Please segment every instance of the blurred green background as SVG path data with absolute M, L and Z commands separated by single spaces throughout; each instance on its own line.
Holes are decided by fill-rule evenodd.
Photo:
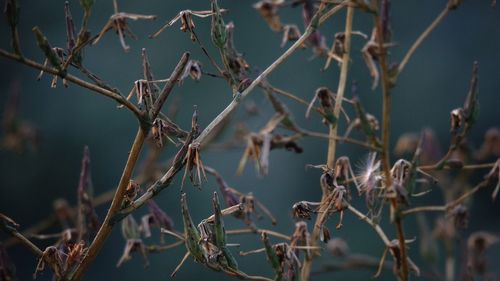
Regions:
M 77 86 L 50 88 L 50 75 L 37 82 L 38 71 L 0 58 L 0 108 L 4 108 L 13 81 L 19 81 L 21 91 L 19 113 L 21 118 L 34 124 L 41 133 L 41 142 L 37 151 L 27 151 L 21 154 L 0 150 L 0 211 L 9 215 L 25 228 L 51 214 L 53 200 L 66 197 L 71 204 L 75 202 L 83 146 L 88 145 L 91 152 L 93 181 L 96 195 L 105 192 L 117 184 L 136 130 L 137 125 L 132 115 L 124 109 L 118 110 L 115 103 Z M 444 151 L 449 140 L 449 111 L 462 105 L 468 89 L 473 60 L 480 61 L 480 116 L 469 140 L 474 147 L 479 147 L 488 128 L 499 125 L 500 53 L 500 17 L 498 9 L 490 8 L 490 1 L 467 1 L 457 10 L 452 12 L 421 46 L 410 61 L 393 91 L 392 144 L 404 132 L 416 132 L 426 127 L 434 128 Z M 130 22 L 131 29 L 140 37 L 137 41 L 126 39 L 132 50 L 123 52 L 116 35 L 110 32 L 96 45 L 86 50 L 84 62 L 87 68 L 125 93 L 142 74 L 140 48 L 146 48 L 156 77 L 167 77 L 184 51 L 189 50 L 193 58 L 202 61 L 208 71 L 214 72 L 198 47 L 175 25 L 153 40 L 146 37 L 183 9 L 206 10 L 210 8 L 209 0 L 172 1 L 149 0 L 145 1 L 119 1 L 120 11 L 159 15 L 156 21 Z M 235 176 L 236 166 L 244 150 L 208 151 L 202 155 L 204 163 L 217 169 L 232 186 L 244 192 L 253 192 L 277 216 L 279 223 L 274 229 L 290 234 L 295 224 L 290 215 L 292 203 L 302 200 L 316 201 L 320 196 L 319 170 L 305 169 L 305 164 L 320 164 L 326 162 L 326 140 L 306 139 L 300 142 L 305 152 L 300 155 L 279 151 L 272 151 L 269 177 L 258 178 L 251 164 L 241 177 Z M 271 31 L 252 6 L 255 1 L 220 0 L 221 6 L 230 10 L 225 16 L 226 22 L 235 21 L 235 45 L 254 69 L 264 69 L 285 50 L 280 48 L 281 35 Z M 166 280 L 186 251 L 182 246 L 166 253 L 150 255 L 151 266 L 145 270 L 139 256 L 117 269 L 115 265 L 120 256 L 124 243 L 119 230 L 115 230 L 87 275 L 86 280 L 137 280 Z M 326 86 L 333 90 L 337 88 L 339 69 L 336 65 L 321 73 L 324 59 L 312 59 L 311 50 L 299 50 L 269 76 L 270 82 L 307 100 L 311 99 L 317 87 Z M 42 63 L 44 57 L 35 43 L 31 28 L 37 24 L 54 46 L 65 46 L 66 40 L 62 0 L 43 1 L 21 0 L 21 44 L 25 55 Z M 204 76 L 199 83 L 188 80 L 174 91 L 173 96 L 179 99 L 180 111 L 175 120 L 184 128 L 188 128 L 193 105 L 198 105 L 201 127 L 205 126 L 230 102 L 231 94 L 227 85 L 219 79 Z M 442 9 L 447 1 L 441 0 L 392 1 L 392 31 L 397 47 L 391 49 L 391 61 L 399 61 L 412 43 Z M 378 257 L 383 253 L 383 245 L 369 227 L 348 214 L 342 230 L 332 232 L 332 236 L 345 238 L 353 253 L 364 253 Z M 365 42 L 355 37 L 348 81 L 358 80 L 360 98 L 368 111 L 379 115 L 381 106 L 380 88 L 372 92 L 370 76 L 359 51 Z M 468 232 L 482 229 L 500 233 L 499 205 L 491 203 L 490 192 L 479 193 L 474 202 Z M 250 116 L 241 107 L 229 128 L 243 120 L 252 131 L 260 129 L 273 112 L 261 90 L 257 89 L 248 97 L 259 109 L 259 116 Z M 218 188 L 212 179 L 199 190 L 186 186 L 194 220 L 198 221 L 210 214 L 211 192 Z M 180 176 L 174 184 L 157 197 L 158 204 L 174 218 L 178 229 L 182 228 L 179 209 Z M 189 260 L 177 275 L 176 280 L 230 280 L 225 275 L 211 271 Z M 37 261 L 25 248 L 17 246 L 8 250 L 17 265 L 19 280 L 30 280 Z M 263 254 L 238 258 L 242 270 L 250 274 L 273 276 Z M 112 1 L 96 0 L 89 28 L 94 33 L 100 31 L 112 12 Z M 328 132 L 316 114 L 306 121 L 303 106 L 281 98 L 289 107 L 298 123 L 312 130 Z M 347 279 L 368 280 L 374 272 L 370 270 L 339 272 L 315 276 L 315 280 Z M 343 29 L 345 15 L 342 11 L 320 29 L 330 45 L 334 33 Z M 217 54 L 209 39 L 210 19 L 195 19 L 197 33 L 212 54 Z M 353 28 L 370 35 L 372 23 L 371 16 L 356 11 Z M 230 237 L 230 242 L 243 243 L 239 250 L 250 250 L 261 246 L 259 236 Z M 339 146 L 338 155 L 349 155 L 354 163 L 367 153 L 364 149 L 346 144 Z M 282 22 L 293 22 L 302 27 L 301 8 L 286 8 L 281 11 Z M 1 48 L 9 48 L 8 27 L 3 15 L 0 27 Z M 78 1 L 71 0 L 70 4 L 77 27 L 81 19 L 81 11 Z M 419 235 L 413 218 L 405 222 L 409 239 Z M 230 218 L 226 224 L 227 229 L 244 227 L 243 223 Z M 315 269 L 332 259 L 326 252 L 315 264 Z M 439 203 L 441 193 L 437 187 L 428 200 Z M 394 280 L 391 272 L 386 270 L 378 280 Z M 162 156 L 166 160 L 176 151 L 171 145 Z M 364 200 L 356 197 L 353 202 L 364 210 Z M 418 257 L 419 251 L 416 245 L 409 250 L 411 256 Z M 38 280 L 50 280 L 51 275 L 47 270 Z M 272 228 L 268 220 L 261 220 L 259 226 Z M 337 219 L 335 215 L 329 222 L 332 230 Z M 107 208 L 100 207 L 99 214 L 102 219 Z M 392 225 L 386 230 L 391 237 L 394 233 Z M 500 258 L 498 247 L 495 258 Z M 229 130 L 224 137 L 232 136 Z

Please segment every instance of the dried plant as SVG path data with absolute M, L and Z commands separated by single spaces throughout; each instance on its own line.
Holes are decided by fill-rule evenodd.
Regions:
M 0 57 L 12 60 L 35 69 L 53 76 L 51 86 L 56 88 L 59 77 L 65 87 L 73 84 L 114 100 L 136 118 L 139 124 L 117 187 L 104 195 L 94 196 L 88 146 L 84 150 L 74 208 L 65 199 L 54 202 L 54 215 L 49 221 L 23 231 L 13 219 L 0 213 L 0 229 L 13 238 L 0 245 L 0 281 L 16 280 L 15 268 L 7 253 L 15 242 L 25 245 L 38 259 L 33 276 L 49 268 L 57 281 L 82 280 L 117 224 L 121 224 L 124 247 L 116 266 L 122 266 L 136 254 L 143 256 L 145 266 L 149 265 L 149 256 L 184 244 L 186 252 L 170 276 L 175 275 L 189 258 L 208 269 L 239 279 L 266 280 L 310 280 L 315 273 L 367 268 L 377 277 L 384 270 L 391 270 L 397 280 L 408 281 L 411 275 L 446 281 L 487 279 L 495 269 L 484 253 L 500 241 L 500 236 L 489 229 L 473 229 L 472 235 L 464 232 L 471 218 L 470 203 L 476 193 L 487 189 L 494 201 L 500 191 L 500 135 L 498 127 L 485 132 L 484 142 L 475 152 L 468 138 L 478 118 L 479 82 L 479 63 L 473 62 L 471 82 L 463 106 L 450 111 L 450 142 L 444 155 L 433 129 L 425 128 L 420 133 L 406 132 L 391 149 L 391 91 L 415 51 L 443 19 L 462 4 L 457 0 L 448 0 L 442 12 L 416 40 L 397 64 L 388 49 L 397 47 L 392 37 L 390 0 L 293 0 L 261 0 L 252 6 L 273 32 L 282 37 L 281 47 L 291 44 L 283 54 L 261 72 L 235 46 L 238 21 L 226 23 L 225 17 L 232 12 L 221 7 L 217 0 L 206 1 L 206 11 L 182 10 L 150 37 L 155 38 L 177 22 L 211 63 L 206 67 L 186 51 L 167 78 L 155 79 L 146 50 L 141 51 L 142 75 L 128 85 L 133 85 L 127 97 L 84 67 L 84 51 L 111 30 L 117 32 L 123 50 L 129 51 L 125 36 L 136 38 L 127 24 L 131 20 L 153 20 L 157 16 L 118 12 L 117 0 L 113 0 L 114 12 L 99 33 L 94 34 L 87 28 L 94 0 L 80 0 L 83 15 L 80 30 L 76 32 L 69 1 L 64 5 L 66 48 L 54 47 L 38 27 L 33 28 L 36 41 L 45 58 L 40 63 L 30 59 L 21 51 L 19 23 L 19 6 L 16 0 L 6 0 L 4 13 L 10 28 L 12 52 L 0 48 Z M 234 111 L 256 87 L 261 88 L 274 112 L 258 132 L 239 130 L 235 138 L 217 147 L 224 150 L 231 146 L 245 149 L 235 172 L 242 173 L 248 160 L 253 160 L 259 176 L 266 177 L 270 172 L 275 149 L 284 149 L 298 154 L 309 148 L 298 143 L 307 136 L 329 140 L 325 163 L 312 166 L 322 171 L 318 178 L 322 196 L 314 201 L 304 200 L 291 204 L 291 215 L 296 221 L 285 234 L 261 227 L 263 214 L 275 225 L 275 206 L 267 207 L 255 196 L 230 186 L 214 166 L 219 165 L 202 159 L 234 115 Z M 272 85 L 266 78 L 299 48 L 309 48 L 314 56 L 326 59 L 325 70 L 336 60 L 340 69 L 338 88 L 334 91 L 322 86 L 313 93 L 311 103 Z M 175 120 L 176 107 L 167 114 L 163 108 L 171 93 L 188 78 L 201 83 L 206 75 L 221 78 L 233 96 L 230 103 L 203 129 L 198 122 L 198 108 L 203 115 L 204 106 L 194 107 L 189 129 L 184 130 Z M 18 84 L 14 84 L 3 115 L 1 147 L 13 151 L 23 151 L 26 145 L 36 147 L 39 131 L 18 116 Z M 354 83 L 350 94 L 346 91 L 350 63 L 354 60 L 353 51 L 359 51 L 371 77 L 373 91 L 380 83 L 382 103 L 381 117 L 366 111 Z M 336 230 L 350 228 L 345 216 L 354 216 L 369 225 L 383 244 L 384 250 L 380 257 L 351 253 L 349 245 Z M 176 229 L 162 202 L 153 200 L 177 179 L 181 183 L 180 214 L 182 218 L 182 232 Z M 222 200 L 216 191 L 209 196 L 213 207 L 197 225 L 188 204 L 189 193 L 206 193 L 209 188 L 200 188 L 213 177 L 216 181 Z M 279 96 L 305 105 L 305 117 L 317 112 L 329 133 L 315 132 L 301 127 Z M 264 253 L 274 276 L 249 275 L 243 271 L 244 255 Z M 227 236 L 257 233 L 264 247 L 236 254 Z M 327 48 L 327 38 L 319 28 L 340 10 L 346 10 L 344 30 L 331 35 L 331 48 Z M 365 161 L 337 155 L 337 146 L 344 143 L 356 145 L 367 154 Z M 373 17 L 371 30 L 353 31 L 354 11 Z M 411 215 L 417 216 L 420 235 L 411 240 L 403 222 Z M 301 11 L 304 29 L 297 23 L 287 23 L 279 14 L 288 9 Z M 440 192 L 444 201 L 439 205 L 426 205 L 415 199 Z M 209 35 L 218 55 L 205 46 L 197 35 L 198 31 Z M 210 18 L 210 30 L 195 29 L 195 18 Z M 313 264 L 321 254 L 333 262 L 313 272 Z M 355 34 L 366 41 L 360 50 L 353 50 L 351 42 Z M 245 228 L 235 228 L 233 223 L 224 224 L 225 215 L 240 219 Z M 167 149 L 175 151 L 175 156 L 164 164 L 158 156 Z M 149 211 L 136 222 L 132 213 L 145 204 Z M 416 254 L 411 243 L 420 243 L 423 264 L 416 264 Z M 439 249 L 444 252 L 445 268 L 440 270 L 436 264 Z M 98 215 L 96 206 L 111 202 L 105 216 Z M 438 212 L 434 227 L 429 224 L 426 212 Z M 187 179 L 200 190 L 181 190 Z M 472 171 L 482 171 L 483 179 L 471 187 L 476 180 Z M 149 151 L 138 170 L 141 151 L 145 147 Z M 46 240 L 48 245 L 43 251 L 33 239 Z M 466 241 L 463 254 L 459 255 L 458 240 Z M 44 234 L 53 225 L 59 226 L 57 233 Z M 464 269 L 458 277 L 460 258 Z M 355 207 L 363 196 L 366 204 Z M 154 243 L 149 239 L 159 236 L 159 243 Z M 400 159 L 393 161 L 391 151 Z M 215 73 L 208 72 L 208 67 L 214 67 Z M 389 254 L 393 261 L 385 261 Z

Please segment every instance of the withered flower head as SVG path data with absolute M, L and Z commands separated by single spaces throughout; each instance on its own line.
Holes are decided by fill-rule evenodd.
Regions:
M 190 60 L 186 66 L 184 72 L 179 80 L 182 81 L 189 76 L 192 80 L 199 81 L 201 78 L 203 73 L 202 68 L 202 63 L 196 60 Z
M 142 255 L 145 261 L 145 266 L 149 266 L 149 262 L 147 258 L 147 251 L 145 246 L 141 239 L 141 231 L 136 221 L 132 215 L 129 215 L 123 219 L 121 225 L 122 235 L 126 241 L 122 256 L 120 258 L 116 266 L 119 267 L 125 262 L 132 258 L 131 254 L 136 251 L 139 251 Z
M 175 143 L 169 136 L 169 134 L 175 134 L 175 128 L 172 127 L 172 123 L 168 122 L 161 118 L 157 118 L 153 121 L 151 131 L 152 137 L 154 141 L 159 148 L 163 147 L 164 138 L 165 139 L 166 139 L 175 144 Z
M 191 143 L 188 147 L 188 151 L 186 157 L 186 163 L 185 172 L 182 179 L 182 186 L 183 186 L 187 175 L 189 174 L 189 178 L 191 183 L 195 186 L 200 186 L 203 180 L 207 182 L 207 178 L 202 160 L 201 161 L 200 144 L 198 143 Z M 195 171 L 192 170 L 196 167 Z
M 253 6 L 259 13 L 273 31 L 277 32 L 281 31 L 282 27 L 278 13 L 279 9 L 284 2 L 284 0 L 274 1 L 276 0 L 262 0 L 253 5 Z
M 114 14 L 110 16 L 108 22 L 106 23 L 93 43 L 94 44 L 98 43 L 105 33 L 111 29 L 115 30 L 119 37 L 121 44 L 125 52 L 129 51 L 130 47 L 125 43 L 125 37 L 128 36 L 133 39 L 137 38 L 132 32 L 128 26 L 127 20 L 131 20 L 135 21 L 140 20 L 152 20 L 156 19 L 156 15 L 143 15 L 139 14 L 118 12 L 118 8 L 116 0 L 113 1 L 114 7 Z
M 311 239 L 310 234 L 307 227 L 307 223 L 303 221 L 298 221 L 295 225 L 295 230 L 291 237 L 290 245 L 293 249 L 294 248 L 301 245 L 303 246 L 310 247 L 311 243 Z M 306 254 L 307 258 L 311 256 L 311 251 L 309 248 L 305 249 Z M 296 248 L 295 252 L 298 257 L 299 253 L 300 252 Z
M 171 26 L 180 20 L 181 24 L 180 30 L 184 32 L 191 32 L 191 38 L 193 41 L 196 40 L 196 36 L 194 32 L 195 26 L 193 19 L 193 15 L 200 18 L 205 18 L 213 15 L 213 11 L 202 11 L 182 10 L 173 18 L 158 30 L 157 32 L 150 36 L 150 38 L 155 38 L 167 28 Z M 225 12 L 227 10 L 221 9 L 221 12 Z
M 54 246 L 48 246 L 43 252 L 41 257 L 40 257 L 34 273 L 33 278 L 35 279 L 38 272 L 44 271 L 46 263 L 52 269 L 54 276 L 54 280 L 62 280 L 65 273 L 65 260 L 64 258 L 66 254 L 60 249 Z
M 373 80 L 372 89 L 374 89 L 377 87 L 379 80 L 380 75 L 376 63 L 379 59 L 379 56 L 381 52 L 379 44 L 377 38 L 377 30 L 378 29 L 374 28 L 371 35 L 370 39 L 366 43 L 362 49 L 362 54 L 366 65 L 368 69 Z M 395 44 L 390 42 L 384 42 L 384 49 L 395 46 Z
M 292 206 L 293 213 L 293 217 L 298 218 L 310 220 L 311 218 L 311 214 L 313 211 L 313 210 L 309 204 L 307 203 L 309 202 L 301 201 L 296 203 Z

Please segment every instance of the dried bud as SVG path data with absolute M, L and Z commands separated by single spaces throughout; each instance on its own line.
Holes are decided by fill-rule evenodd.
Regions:
M 461 4 L 462 0 L 449 0 L 448 3 L 448 9 L 452 10 L 457 9 L 460 4 Z
M 280 47 L 284 48 L 283 47 L 287 44 L 285 43 L 290 42 L 295 41 L 299 39 L 301 35 L 301 33 L 297 25 L 292 24 L 288 24 L 283 26 L 283 34 L 282 41 Z
M 453 133 L 455 133 L 462 127 L 463 123 L 464 115 L 463 110 L 462 108 L 458 108 L 453 110 L 450 112 L 451 129 L 449 130 Z
M 192 80 L 199 81 L 201 78 L 203 73 L 202 68 L 202 63 L 196 60 L 190 60 L 187 64 L 183 73 L 180 79 L 182 81 L 188 76 L 190 76 Z
M 50 266 L 53 272 L 55 280 L 62 280 L 65 272 L 65 262 L 64 257 L 66 254 L 60 249 L 54 246 L 49 246 L 43 251 L 42 255 L 39 260 L 33 276 L 35 280 L 37 272 L 42 272 L 45 268 L 46 262 Z
M 296 218 L 305 219 L 310 220 L 311 218 L 312 209 L 311 208 L 306 202 L 302 201 L 294 204 L 292 208 L 293 210 L 293 216 Z
M 320 235 L 320 240 L 325 243 L 328 243 L 331 238 L 329 228 L 324 225 L 321 226 Z
M 132 180 L 131 179 L 126 189 L 125 194 L 124 196 L 127 204 L 133 202 L 138 195 L 140 190 L 140 185 L 136 183 Z

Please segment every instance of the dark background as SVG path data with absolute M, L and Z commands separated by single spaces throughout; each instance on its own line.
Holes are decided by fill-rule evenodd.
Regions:
M 50 88 L 51 76 L 45 76 L 39 83 L 35 79 L 38 72 L 23 65 L 0 59 L 0 108 L 4 108 L 13 81 L 18 81 L 21 88 L 20 117 L 35 124 L 42 134 L 42 141 L 37 151 L 27 151 L 21 154 L 0 150 L 0 211 L 9 215 L 25 228 L 51 214 L 51 203 L 57 198 L 67 198 L 71 203 L 75 202 L 83 145 L 89 145 L 91 153 L 93 182 L 96 194 L 105 192 L 117 184 L 136 130 L 135 118 L 125 110 L 117 110 L 114 102 L 76 86 Z M 480 117 L 469 138 L 473 147 L 479 147 L 487 128 L 499 125 L 498 94 L 500 83 L 500 18 L 498 10 L 490 7 L 490 1 L 468 1 L 448 16 L 415 53 L 393 90 L 393 103 L 391 143 L 395 142 L 401 133 L 433 127 L 445 150 L 449 140 L 449 111 L 462 105 L 468 89 L 472 65 L 476 59 L 480 64 Z M 178 31 L 179 23 L 152 41 L 146 37 L 183 9 L 208 10 L 210 1 L 119 1 L 120 11 L 159 15 L 155 22 L 142 21 L 129 23 L 139 40 L 126 39 L 132 50 L 125 54 L 114 34 L 110 32 L 96 45 L 86 50 L 84 62 L 88 68 L 123 92 L 128 92 L 134 81 L 142 77 L 140 53 L 142 47 L 147 49 L 156 77 L 167 78 L 183 51 L 190 50 L 193 58 L 201 60 L 209 71 L 213 71 L 197 46 L 190 41 L 189 35 Z M 204 163 L 217 169 L 231 185 L 244 192 L 251 191 L 267 205 L 279 220 L 276 230 L 287 233 L 292 231 L 294 223 L 290 215 L 292 203 L 302 200 L 315 200 L 321 196 L 318 181 L 320 171 L 303 168 L 308 164 L 325 163 L 327 142 L 319 139 L 307 139 L 301 142 L 306 151 L 300 155 L 279 151 L 272 151 L 269 177 L 257 178 L 251 162 L 241 177 L 234 175 L 243 150 L 209 151 L 203 154 Z M 281 35 L 271 31 L 252 6 L 253 1 L 222 0 L 221 6 L 230 10 L 225 16 L 226 22 L 235 21 L 235 45 L 253 67 L 263 70 L 285 50 L 279 48 Z M 87 275 L 86 280 L 122 279 L 166 280 L 185 252 L 183 247 L 164 253 L 150 256 L 151 266 L 144 270 L 139 256 L 118 269 L 114 268 L 124 244 L 119 230 L 115 230 Z M 326 86 L 333 90 L 337 88 L 339 69 L 335 64 L 324 72 L 319 71 L 325 59 L 313 59 L 310 50 L 299 50 L 269 76 L 269 80 L 277 86 L 309 101 L 317 87 Z M 37 24 L 55 46 L 64 46 L 66 42 L 63 7 L 64 1 L 28 1 L 19 1 L 22 9 L 20 27 L 22 49 L 26 56 L 42 62 L 44 57 L 35 43 L 31 28 Z M 183 128 L 188 128 L 193 105 L 198 105 L 201 127 L 205 126 L 230 102 L 231 94 L 227 85 L 219 79 L 205 77 L 198 83 L 188 80 L 173 92 L 180 101 L 180 111 L 176 119 Z M 399 45 L 391 50 L 391 60 L 399 61 L 413 42 L 443 8 L 446 1 L 393 1 L 392 14 L 393 39 Z M 346 238 L 352 251 L 366 253 L 379 258 L 384 246 L 371 229 L 348 214 L 342 230 L 332 232 L 332 236 Z M 360 97 L 368 111 L 380 115 L 381 90 L 370 91 L 371 81 L 359 51 L 365 42 L 355 36 L 349 79 L 358 81 Z M 483 229 L 500 233 L 499 205 L 491 203 L 490 192 L 479 193 L 474 202 L 468 232 Z M 237 112 L 231 127 L 239 121 L 245 121 L 251 130 L 258 131 L 273 112 L 261 90 L 257 89 L 247 98 L 258 106 L 260 116 L 250 118 L 242 108 Z M 198 221 L 210 214 L 210 194 L 216 187 L 212 179 L 199 191 L 186 185 L 194 220 Z M 180 177 L 157 198 L 157 202 L 175 219 L 178 229 L 182 228 L 179 209 Z M 17 265 L 19 280 L 30 280 L 37 261 L 26 249 L 17 246 L 8 250 Z M 177 275 L 177 280 L 227 280 L 226 276 L 211 271 L 189 260 Z M 263 254 L 238 258 L 241 269 L 249 274 L 273 276 Z M 90 24 L 91 31 L 98 33 L 112 12 L 112 1 L 96 0 Z M 319 131 L 328 132 L 316 114 L 307 120 L 303 118 L 305 107 L 283 98 L 301 126 Z M 330 45 L 334 32 L 343 30 L 345 13 L 341 12 L 321 28 Z M 329 278 L 369 279 L 374 271 L 355 271 L 316 276 L 319 281 Z M 212 53 L 216 54 L 209 37 L 209 19 L 195 18 L 197 32 Z M 370 35 L 372 23 L 371 15 L 355 12 L 354 28 Z M 339 146 L 338 155 L 349 155 L 354 163 L 367 153 L 364 149 L 346 144 Z M 230 242 L 242 243 L 241 250 L 250 250 L 261 246 L 258 236 L 230 237 Z M 302 27 L 301 9 L 286 8 L 281 11 L 282 22 L 294 22 Z M 8 49 L 9 34 L 6 22 L 3 18 L 0 27 L 1 48 Z M 407 237 L 412 238 L 418 235 L 413 217 L 405 222 Z M 70 3 L 77 27 L 81 19 L 81 11 L 77 0 Z M 441 193 L 437 187 L 428 197 L 431 202 L 439 202 Z M 229 218 L 226 228 L 242 228 L 244 224 Z M 326 253 L 314 263 L 318 267 L 332 258 Z M 161 157 L 166 160 L 175 152 L 171 145 Z M 382 280 L 394 280 L 388 270 L 381 275 Z M 418 256 L 418 245 L 408 251 L 411 256 Z M 364 209 L 363 199 L 355 198 L 354 204 Z M 46 271 L 38 279 L 49 280 L 51 275 Z M 394 238 L 393 227 L 387 226 L 387 233 Z M 272 227 L 266 219 L 258 225 Z M 99 213 L 102 218 L 107 208 L 100 207 Z M 333 216 L 330 222 L 332 230 L 337 219 Z M 480 172 L 474 180 L 479 181 Z

